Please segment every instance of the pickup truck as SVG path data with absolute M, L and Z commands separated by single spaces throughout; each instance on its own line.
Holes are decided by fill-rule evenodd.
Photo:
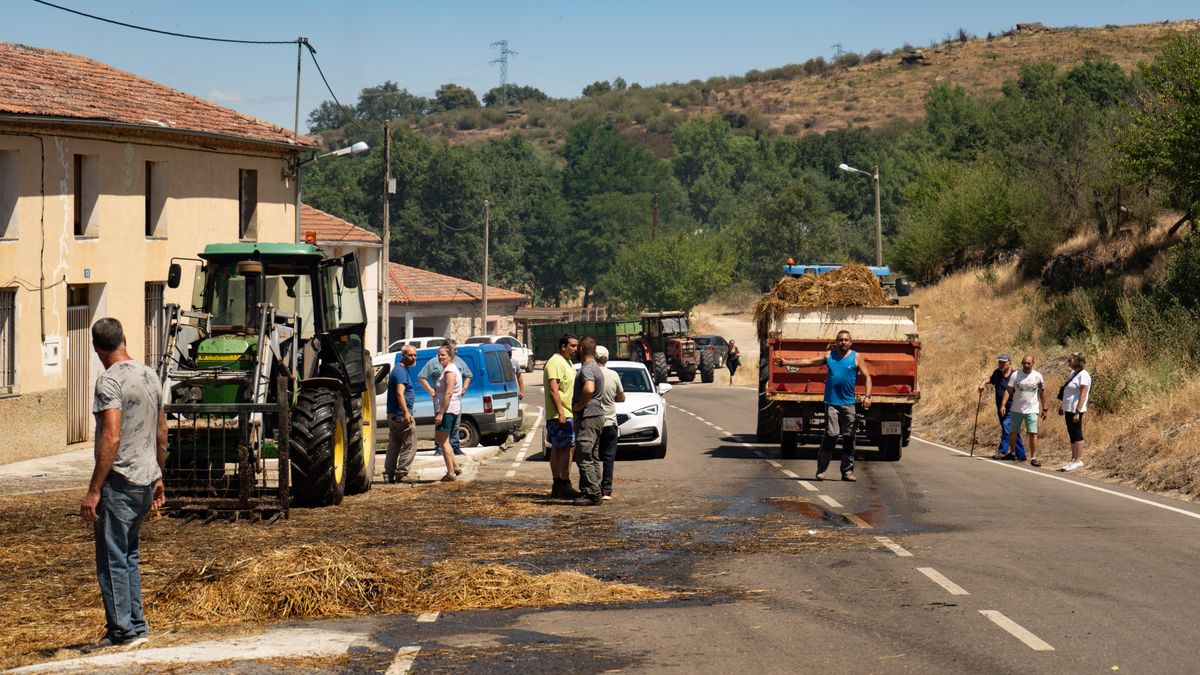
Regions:
M 761 345 L 757 437 L 762 441 L 779 441 L 783 458 L 795 458 L 799 444 L 819 445 L 824 432 L 825 410 L 823 402 L 825 373 L 822 367 L 775 366 L 775 358 L 796 359 L 812 358 L 828 354 L 837 332 L 848 329 L 854 339 L 853 348 L 868 365 L 873 376 L 872 405 L 868 411 L 859 407 L 857 443 L 877 447 L 888 461 L 898 461 L 910 438 L 913 406 L 920 398 L 918 372 L 920 345 L 917 327 L 917 307 L 913 305 L 880 305 L 860 307 L 793 307 L 777 321 Z M 860 377 L 855 394 L 865 394 L 865 381 Z

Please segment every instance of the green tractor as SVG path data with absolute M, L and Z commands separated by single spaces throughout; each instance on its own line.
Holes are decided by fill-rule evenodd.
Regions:
M 311 244 L 244 243 L 207 245 L 198 262 L 190 312 L 173 304 L 166 307 L 164 355 L 158 369 L 166 394 L 169 423 L 168 456 L 163 481 L 176 507 L 218 511 L 286 511 L 290 504 L 313 507 L 339 504 L 344 496 L 369 491 L 375 469 L 374 393 L 389 374 L 386 365 L 372 374 L 364 343 L 366 316 L 358 263 L 354 254 L 332 258 Z M 177 288 L 183 270 L 175 258 L 169 268 L 168 286 Z

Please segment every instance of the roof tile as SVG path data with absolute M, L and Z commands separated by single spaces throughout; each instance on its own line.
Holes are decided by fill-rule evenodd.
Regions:
M 460 279 L 396 263 L 389 263 L 389 274 L 391 302 L 397 304 L 471 302 L 480 300 L 482 288 L 480 283 Z M 528 301 L 529 297 L 521 293 L 488 285 L 488 299 L 498 301 Z
M 315 233 L 318 242 L 340 242 L 373 244 L 380 245 L 382 241 L 381 237 L 372 232 L 354 225 L 344 220 L 306 204 L 301 205 L 301 229 L 306 232 L 311 230 Z

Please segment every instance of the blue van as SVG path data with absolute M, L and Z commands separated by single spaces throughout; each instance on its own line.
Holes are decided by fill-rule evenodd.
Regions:
M 473 376 L 469 386 L 462 400 L 462 419 L 459 430 L 460 444 L 465 447 L 480 445 L 496 445 L 504 442 L 511 433 L 520 429 L 523 421 L 523 414 L 518 397 L 519 389 L 507 348 L 500 344 L 459 345 L 456 355 L 466 363 Z M 432 438 L 435 412 L 431 395 L 415 381 L 415 416 L 418 426 L 418 437 L 424 439 Z M 437 348 L 419 349 L 412 372 L 415 377 L 430 360 L 436 358 Z M 376 412 L 382 430 L 386 430 L 386 391 L 381 390 L 376 397 Z M 399 351 L 375 356 L 373 364 L 398 363 Z

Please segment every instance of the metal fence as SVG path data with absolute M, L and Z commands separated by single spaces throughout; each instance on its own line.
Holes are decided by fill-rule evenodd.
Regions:
M 157 370 L 165 347 L 162 343 L 164 335 L 163 326 L 165 313 L 163 304 L 165 284 L 158 282 L 145 283 L 145 306 L 144 310 L 145 318 L 145 337 L 144 348 L 146 364 Z

